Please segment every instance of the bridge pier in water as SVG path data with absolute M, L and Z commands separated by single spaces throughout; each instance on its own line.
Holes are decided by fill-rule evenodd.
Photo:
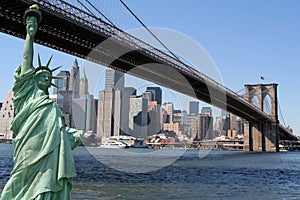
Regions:
M 270 84 L 262 84 L 248 85 L 250 84 L 245 85 L 246 98 L 249 102 L 253 103 L 254 96 L 258 98 L 258 108 L 264 112 L 264 101 L 267 96 L 269 96 L 271 100 L 271 111 L 270 115 L 274 122 L 266 121 L 263 122 L 259 121 L 244 121 L 244 150 L 245 152 L 249 151 L 260 152 L 264 151 L 269 152 L 279 152 L 279 127 L 278 112 L 277 89 L 278 84 L 274 83 Z
M 268 123 L 251 122 L 245 121 L 244 124 L 244 151 L 247 152 L 253 151 L 254 152 L 278 152 L 279 150 L 279 124 L 277 123 Z

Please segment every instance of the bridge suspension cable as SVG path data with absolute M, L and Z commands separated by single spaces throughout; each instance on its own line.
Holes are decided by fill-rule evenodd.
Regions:
M 184 64 L 178 57 L 178 56 L 175 55 L 161 40 L 146 26 L 137 16 L 122 0 L 119 0 L 121 3 L 132 15 L 152 36 L 169 52 L 176 60 Z
M 278 101 L 279 113 L 279 114 L 281 118 L 284 125 L 285 127 L 286 125 L 283 115 L 280 104 L 279 103 Z
M 235 93 L 238 94 L 246 89 L 244 88 L 243 88 L 239 90 Z
M 164 48 L 173 56 L 173 58 L 185 66 L 185 68 L 193 74 L 197 75 L 197 74 L 194 70 L 187 66 L 188 65 L 181 60 L 180 60 L 178 56 L 177 56 L 151 31 L 137 16 L 122 0 L 120 0 L 121 3 L 132 16 L 145 28 L 147 32 L 149 32 L 152 37 L 154 37 L 155 40 Z M 109 23 L 113 26 L 121 30 L 119 27 L 102 12 L 92 3 L 88 0 L 85 0 L 89 6 L 103 17 Z M 97 16 L 93 13 L 91 9 L 90 9 L 79 0 L 76 0 L 81 6 L 82 7 L 93 16 L 97 18 Z M 131 40 L 131 38 L 126 35 L 124 36 L 128 38 L 127 39 Z M 95 1 L 99 4 L 101 2 L 97 1 Z
M 105 15 L 95 6 L 88 0 L 84 0 L 94 9 L 105 19 L 112 25 L 116 27 L 117 27 L 117 25 L 111 21 L 108 17 L 105 16 L 107 15 Z M 94 13 L 93 15 L 95 16 Z M 78 1 L 80 0 L 76 0 Z

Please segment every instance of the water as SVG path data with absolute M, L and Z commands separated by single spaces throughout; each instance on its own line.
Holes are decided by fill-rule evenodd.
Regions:
M 165 167 L 154 170 L 153 166 L 159 166 L 153 159 L 167 160 L 171 161 L 179 150 L 166 150 L 165 155 L 161 154 L 154 156 L 156 154 L 150 154 L 151 150 L 146 149 L 142 150 L 138 149 L 128 150 L 135 154 L 125 156 L 121 156 L 113 149 L 109 150 L 79 147 L 74 152 L 74 158 L 77 170 L 77 177 L 73 182 L 72 199 L 110 199 L 114 200 L 149 199 L 222 199 L 296 199 L 300 199 L 300 152 L 272 153 L 246 153 L 235 151 L 211 151 L 208 155 L 201 159 L 199 157 L 199 151 L 195 150 L 188 150 L 178 159 L 174 163 L 170 164 Z M 12 153 L 13 149 L 11 145 L 0 145 L 0 187 L 3 187 L 8 178 L 13 165 L 12 160 Z M 134 171 L 144 171 L 141 173 L 125 172 L 130 170 L 127 168 L 135 168 Z M 147 161 L 142 158 L 146 157 Z

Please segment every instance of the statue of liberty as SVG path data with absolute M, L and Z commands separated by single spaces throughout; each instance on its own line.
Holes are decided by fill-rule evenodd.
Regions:
M 15 117 L 11 125 L 11 130 L 17 135 L 13 142 L 15 146 L 14 155 L 14 166 L 9 179 L 3 190 L 1 200 L 65 200 L 70 199 L 70 193 L 72 186 L 72 178 L 76 176 L 74 162 L 71 150 L 77 146 L 81 141 L 82 132 L 66 127 L 63 115 L 57 104 L 49 98 L 48 89 L 51 85 L 53 69 L 49 68 L 51 57 L 45 66 L 42 66 L 39 56 L 38 61 L 39 67 L 33 68 L 33 40 L 38 28 L 38 24 L 41 20 L 42 16 L 37 5 L 33 5 L 25 12 L 24 17 L 27 32 L 24 47 L 22 64 L 15 70 L 15 81 L 13 89 L 15 95 L 14 99 Z

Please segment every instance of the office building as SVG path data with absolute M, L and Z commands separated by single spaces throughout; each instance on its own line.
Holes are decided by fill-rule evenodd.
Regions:
M 119 136 L 120 134 L 120 121 L 121 113 L 120 115 L 121 107 L 121 90 L 112 88 L 108 88 L 104 90 L 99 92 L 98 106 L 98 110 L 97 115 L 98 113 L 97 128 L 97 135 L 101 138 L 108 138 L 112 136 Z
M 131 96 L 130 99 L 129 119 L 129 132 L 132 136 L 140 138 L 146 138 L 147 136 L 147 130 L 148 114 L 147 109 L 148 111 L 148 101 L 147 99 L 142 97 L 142 95 L 140 96 Z
M 212 108 L 210 107 L 202 107 L 201 112 L 201 114 L 204 114 L 202 115 L 206 114 L 210 116 L 212 116 Z
M 162 103 L 162 89 L 159 87 L 147 87 L 146 90 L 146 92 L 150 92 L 152 96 L 151 101 L 156 101 L 158 105 L 161 105 Z
M 184 139 L 183 136 L 188 134 L 185 133 L 185 129 L 187 122 L 187 118 L 188 114 L 187 111 L 183 110 L 174 110 L 173 117 L 173 121 L 174 123 L 178 123 L 179 125 L 178 130 L 179 128 L 178 135 L 177 134 L 178 138 L 178 139 L 182 141 Z
M 189 115 L 198 115 L 199 113 L 199 102 L 197 101 L 192 101 L 190 102 L 189 103 Z
M 13 138 L 13 133 L 10 129 L 11 123 L 13 121 L 14 117 L 14 109 L 13 102 L 14 96 L 13 91 L 9 91 L 0 109 L 0 139 L 3 140 L 12 140 Z
M 164 123 L 169 123 L 173 122 L 173 113 L 174 107 L 172 102 L 165 102 L 167 103 L 163 103 L 162 108 L 164 110 L 166 118 L 164 119 Z
M 72 127 L 74 127 L 79 130 L 83 130 L 85 132 L 91 132 L 96 133 L 97 129 L 97 100 L 94 99 L 93 95 L 85 95 L 80 98 L 73 99 L 72 105 L 73 117 L 73 121 Z
M 186 129 L 185 132 L 186 133 L 188 137 L 192 138 L 196 138 L 198 133 L 198 115 L 188 115 L 187 117 L 187 121 L 185 129 Z
M 230 114 L 230 129 L 233 130 L 238 130 L 238 125 L 237 116 L 231 113 Z
M 62 112 L 64 116 L 65 120 L 67 126 L 71 127 L 72 121 L 72 103 L 73 91 L 70 90 L 70 83 L 71 79 L 70 76 L 70 72 L 65 70 L 61 70 L 56 76 L 60 78 L 59 79 L 55 79 L 54 82 L 54 83 L 57 87 L 58 88 L 53 88 L 53 93 L 55 96 L 55 100 Z
M 79 92 L 79 96 L 81 97 L 85 96 L 89 94 L 88 89 L 88 79 L 84 68 L 83 71 L 83 72 L 80 79 Z
M 121 89 L 121 91 L 124 87 L 124 73 L 108 68 L 106 69 L 105 84 L 105 89 L 113 88 L 116 89 Z
M 213 118 L 209 112 L 205 112 L 205 114 L 199 114 L 198 117 L 198 129 L 197 140 L 209 140 L 214 138 L 213 131 Z
M 148 101 L 148 115 L 147 130 L 147 134 L 148 136 L 160 133 L 162 129 L 161 116 L 161 105 L 156 102 L 158 101 Z
M 125 87 L 122 93 L 121 98 L 121 126 L 120 135 L 130 135 L 129 130 L 129 119 L 130 101 L 130 97 L 136 95 L 136 89 L 132 87 Z
M 80 71 L 77 60 L 75 59 L 71 68 L 70 79 L 69 86 L 69 90 L 72 91 L 72 98 L 79 98 L 80 94 L 79 96 L 80 84 Z

